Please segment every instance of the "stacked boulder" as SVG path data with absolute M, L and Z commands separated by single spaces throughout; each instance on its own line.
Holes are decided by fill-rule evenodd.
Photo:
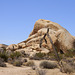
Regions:
M 47 31 L 48 27 L 49 29 L 49 34 L 52 39 L 53 43 L 59 52 L 60 49 L 64 51 L 62 52 L 66 52 L 66 50 L 71 49 L 75 49 L 75 37 L 70 34 L 67 30 L 58 24 L 48 20 L 40 19 L 37 21 L 36 22 L 33 29 L 28 38 L 28 39 L 20 43 L 16 44 L 9 45 L 6 49 L 9 50 L 9 49 L 12 50 L 16 51 L 14 50 L 19 51 L 24 50 L 25 52 L 30 54 L 31 53 L 42 52 L 47 53 L 51 51 L 53 51 L 52 44 L 51 45 L 50 41 L 48 37 L 46 37 L 47 43 L 47 45 L 43 39 L 42 48 L 39 47 L 40 41 L 40 40 L 44 35 Z
M 0 48 L 5 48 L 5 50 L 8 46 L 9 45 L 1 44 L 0 43 Z

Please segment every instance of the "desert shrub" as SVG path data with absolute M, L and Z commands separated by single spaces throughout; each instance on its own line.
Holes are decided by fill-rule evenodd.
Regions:
M 68 51 L 64 54 L 62 54 L 58 53 L 60 58 L 60 60 L 61 60 L 68 57 L 73 58 L 75 55 L 75 49 L 69 49 L 71 50 L 66 50 Z M 54 53 L 55 52 L 50 52 L 52 53 L 48 53 L 47 56 L 51 58 L 49 59 L 57 59 Z
M 10 50 L 6 50 L 6 54 L 7 54 L 9 58 L 10 56 L 10 55 L 14 52 Z
M 9 57 L 7 61 L 8 63 L 13 64 L 13 62 L 12 58 Z
M 70 73 L 75 71 L 75 63 L 73 58 L 67 58 L 64 60 L 62 60 L 62 68 L 60 68 L 61 72 Z
M 46 56 L 46 54 L 44 53 L 38 52 L 40 53 L 36 53 L 35 57 L 37 57 L 42 58 Z
M 17 58 L 22 55 L 21 54 L 20 52 L 13 52 L 10 56 L 12 59 Z
M 51 52 L 47 54 L 47 57 L 51 60 L 56 60 L 57 59 L 54 52 Z
M 0 53 L 0 58 L 4 59 L 4 61 L 7 61 L 8 57 L 7 53 L 6 52 L 5 50 L 3 53 Z
M 46 75 L 47 72 L 45 71 L 47 70 L 37 69 L 36 70 L 36 75 Z
M 72 59 L 75 55 L 75 49 L 69 49 L 71 50 L 67 50 L 67 52 L 65 54 L 66 57 L 71 57 Z
M 33 57 L 29 57 L 29 59 L 39 60 L 44 59 L 44 57 L 47 55 L 44 53 L 38 52 L 40 53 L 36 53 Z
M 57 59 L 57 58 L 54 52 L 50 52 L 52 53 L 49 53 L 49 57 L 50 56 L 55 59 Z M 59 51 L 58 54 L 61 61 L 63 58 L 65 58 L 64 54 L 61 54 Z
M 51 53 L 47 53 L 48 56 L 55 56 L 54 52 L 49 52 Z
M 3 62 L 4 63 L 0 63 L 0 67 L 6 67 L 6 64 Z
M 63 68 L 63 71 L 66 73 L 72 73 L 74 71 L 73 67 L 68 64 L 65 64 Z
M 65 58 L 63 54 L 59 54 L 60 59 L 61 61 L 64 57 Z
M 6 67 L 6 65 L 3 61 L 1 64 L 0 62 L 0 67 Z
M 67 57 L 71 57 L 72 59 L 73 55 L 70 51 L 70 53 L 65 53 L 66 58 Z
M 23 59 L 21 60 L 23 63 L 27 62 L 27 59 Z
M 36 57 L 37 56 L 41 58 L 47 55 L 44 53 L 38 52 L 40 53 L 36 53 Z
M 66 63 L 70 65 L 74 70 L 75 68 L 75 63 L 73 58 L 68 58 L 67 60 L 66 58 Z
M 35 57 L 29 57 L 30 60 L 40 60 L 42 59 L 37 56 L 33 56 Z
M 43 59 L 50 60 L 48 59 L 52 60 L 56 60 L 57 59 L 54 52 L 47 53 L 43 53 L 39 52 L 40 53 L 36 53 L 34 57 L 30 57 L 30 59 L 39 60 Z M 63 55 L 61 54 L 59 54 L 60 59 L 63 59 Z
M 6 67 L 6 64 L 5 64 L 3 59 L 1 57 L 0 60 L 0 67 Z
M 74 52 L 73 53 L 75 56 L 75 49 L 70 49 L 66 51 Z
M 33 61 L 29 61 L 29 62 L 24 63 L 24 66 L 34 66 L 35 65 Z
M 15 60 L 13 63 L 14 66 L 16 66 L 20 67 L 22 64 L 23 63 L 19 60 Z
M 74 61 L 74 59 L 72 58 L 66 58 L 66 63 L 73 63 Z
M 44 68 L 51 69 L 57 68 L 57 64 L 53 62 L 44 61 L 40 63 L 40 68 Z

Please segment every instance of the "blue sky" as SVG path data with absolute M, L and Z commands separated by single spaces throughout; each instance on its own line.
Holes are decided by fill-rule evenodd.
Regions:
M 45 19 L 50 20 L 59 24 L 65 28 L 74 36 L 75 36 L 75 0 L 0 0 L 0 43 L 5 44 L 16 44 L 22 41 L 27 39 L 34 26 L 35 22 L 39 19 Z

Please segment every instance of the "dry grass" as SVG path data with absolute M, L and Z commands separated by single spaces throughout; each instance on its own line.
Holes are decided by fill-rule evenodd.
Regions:
M 75 71 L 75 63 L 73 58 L 68 58 L 65 60 L 65 64 L 63 61 L 63 69 L 66 74 L 67 72 L 70 73 Z
M 28 57 L 31 59 L 38 60 L 45 59 L 43 58 L 47 55 L 44 53 L 38 52 L 40 53 L 36 53 L 34 57 Z
M 65 64 L 63 68 L 64 72 L 66 73 L 70 73 L 74 72 L 74 71 L 73 67 L 68 64 Z
M 40 68 L 52 69 L 57 68 L 57 64 L 53 62 L 44 61 L 40 63 Z
M 18 60 L 15 60 L 13 63 L 14 66 L 16 66 L 20 67 L 22 64 L 22 62 Z
M 61 72 L 65 73 L 69 73 L 70 74 L 74 72 L 74 65 L 71 65 L 74 63 L 70 62 L 66 62 L 62 61 L 62 67 L 60 69 Z
M 13 59 L 17 58 L 21 56 L 21 53 L 19 52 L 14 52 L 9 56 Z
M 37 67 L 36 71 L 36 75 L 46 75 L 47 71 L 46 70 L 38 69 Z
M 25 66 L 30 66 L 30 67 L 35 65 L 33 61 L 30 61 L 23 64 Z

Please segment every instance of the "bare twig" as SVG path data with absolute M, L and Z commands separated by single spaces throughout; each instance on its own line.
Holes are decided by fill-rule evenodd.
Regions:
M 60 62 L 60 58 L 56 49 L 51 38 L 49 34 L 49 27 L 47 30 L 47 34 L 46 32 L 45 34 L 41 40 L 40 41 L 40 47 L 41 49 L 42 42 L 44 39 L 46 44 L 47 44 L 47 40 L 44 38 L 47 36 L 49 38 L 50 42 L 52 45 L 52 47 L 57 58 L 58 64 L 63 71 L 63 64 L 61 60 Z
M 44 38 L 47 36 L 49 38 L 50 42 L 52 45 L 53 49 L 58 61 L 60 61 L 59 54 L 58 56 L 57 50 L 56 50 L 52 40 L 49 34 L 49 27 L 47 30 L 47 34 L 46 32 L 44 36 L 40 41 L 40 48 L 42 44 L 42 42 L 44 39 L 46 44 L 47 44 L 47 40 Z

